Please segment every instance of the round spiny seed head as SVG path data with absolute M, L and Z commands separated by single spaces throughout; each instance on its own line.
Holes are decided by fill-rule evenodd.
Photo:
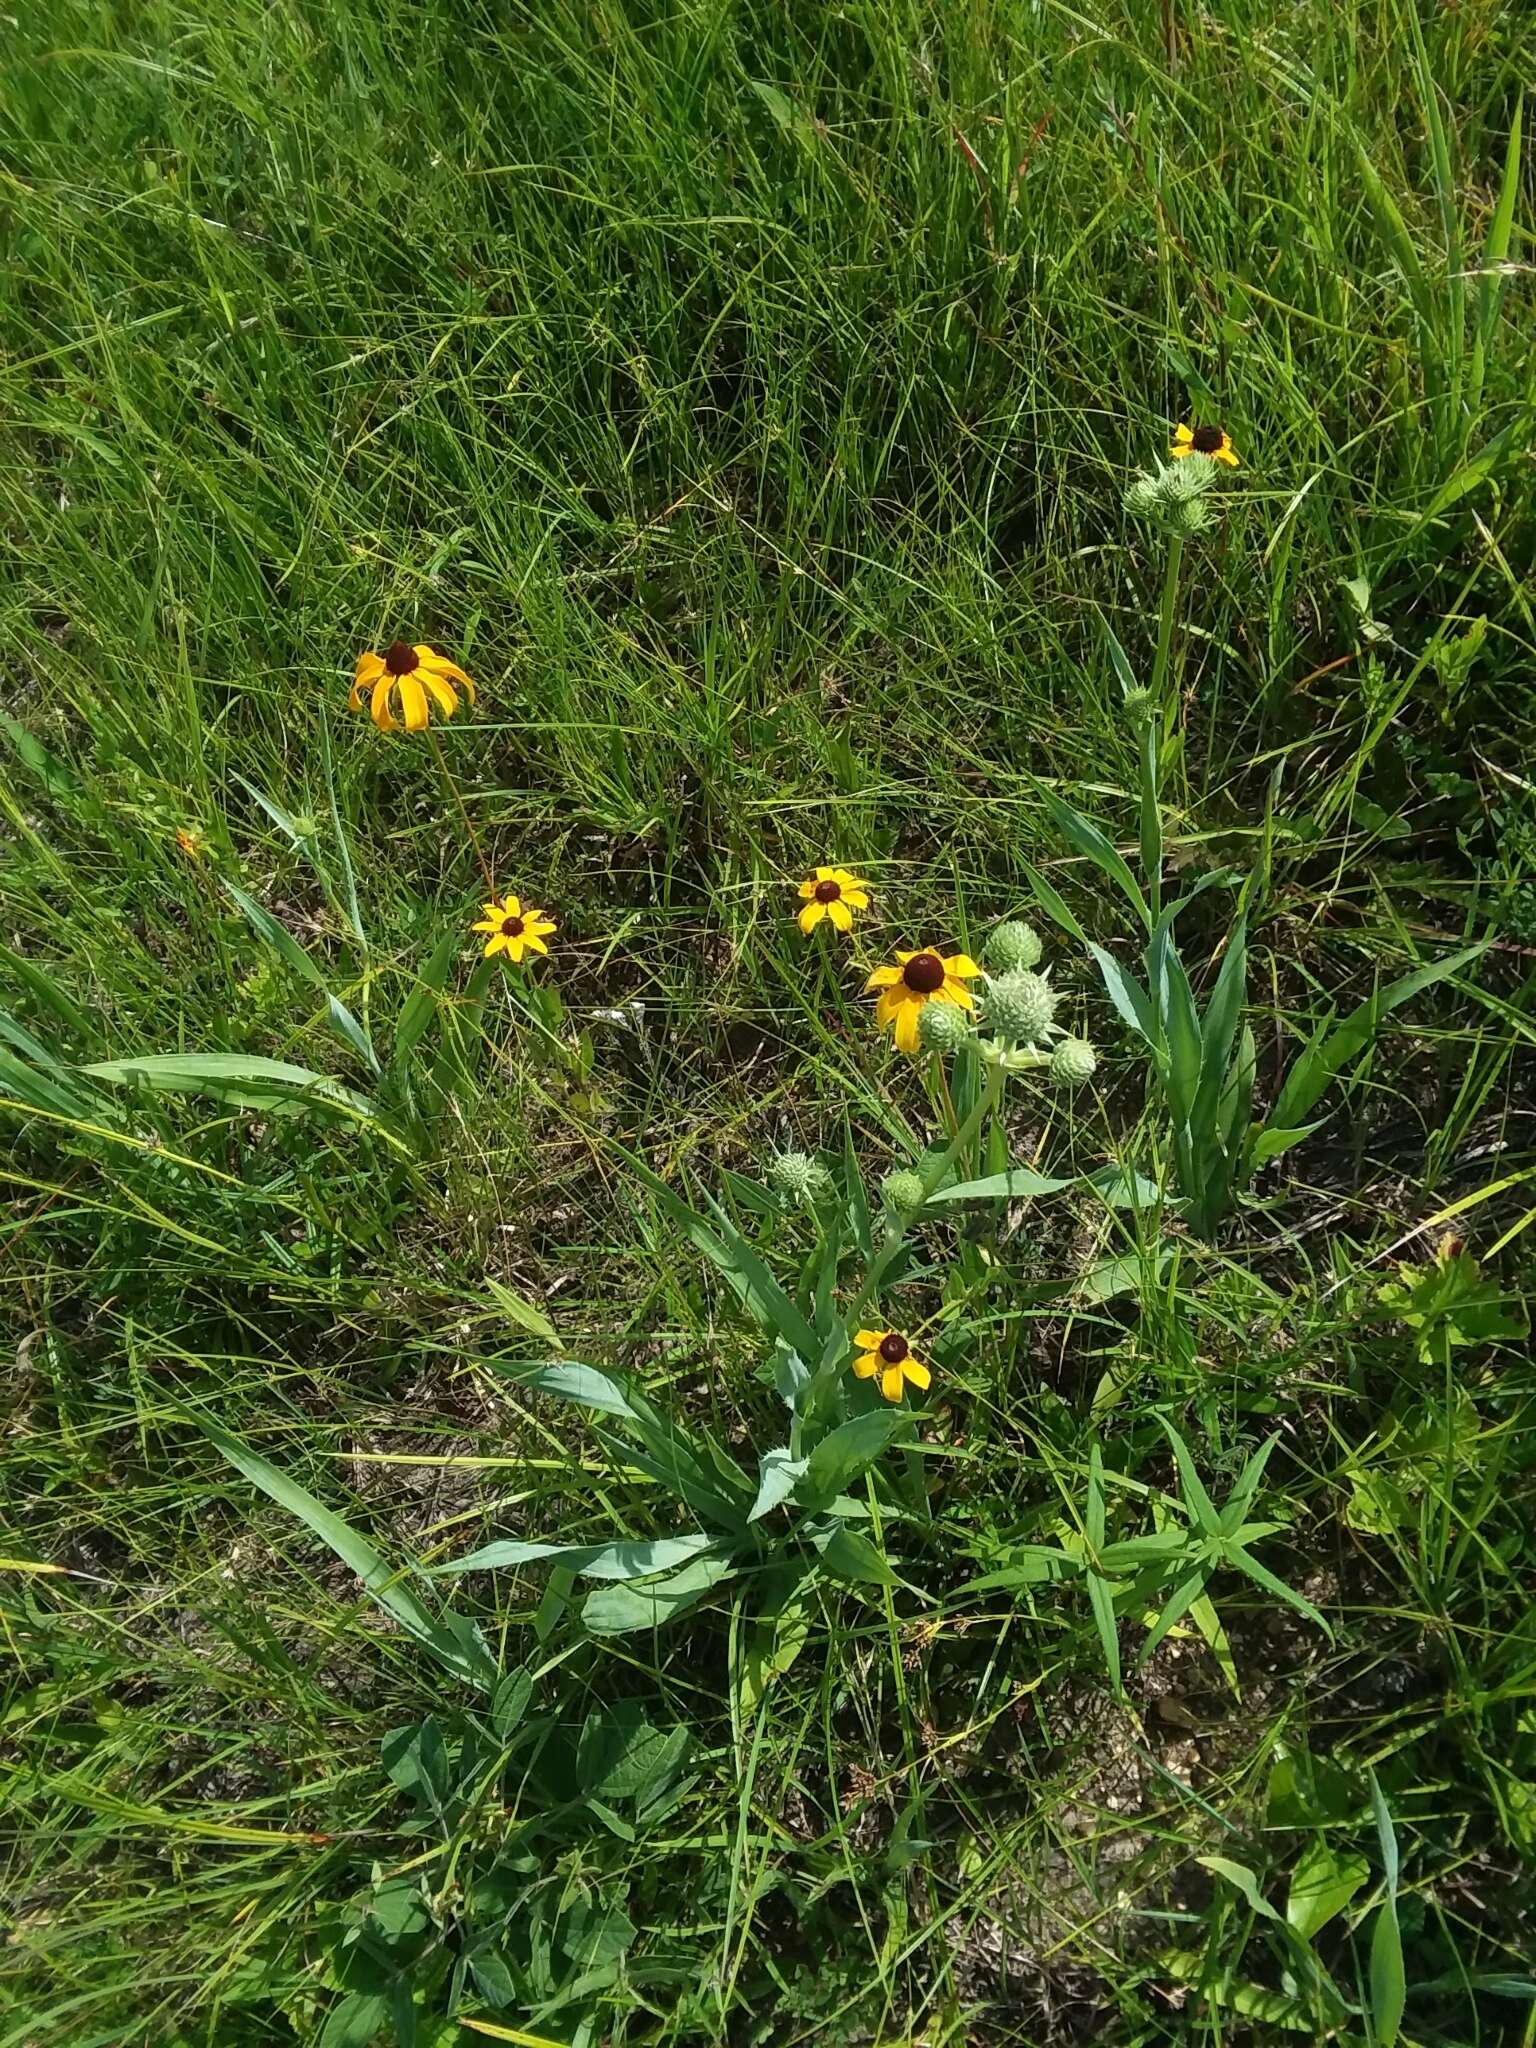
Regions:
M 1215 464 L 1203 455 L 1162 466 L 1158 479 L 1160 490 L 1169 502 L 1175 503 L 1200 497 L 1213 486 L 1216 476 Z
M 1132 725 L 1139 730 L 1149 722 L 1154 715 L 1155 703 L 1153 692 L 1145 687 L 1137 687 L 1126 692 L 1123 701 L 1123 708 Z
M 1209 530 L 1213 523 L 1213 515 L 1209 504 L 1201 498 L 1189 498 L 1169 505 L 1166 515 L 1170 530 L 1181 537 L 1195 537 Z
M 1035 929 L 1023 920 L 1011 920 L 998 926 L 986 940 L 984 951 L 987 965 L 1000 975 L 1035 968 L 1043 955 L 1043 945 Z
M 932 1000 L 923 1005 L 918 1020 L 918 1036 L 923 1049 L 940 1054 L 955 1054 L 971 1040 L 972 1030 L 969 1015 L 958 1006 L 946 1001 Z
M 818 1200 L 829 1191 L 831 1184 L 830 1176 L 825 1166 L 802 1152 L 788 1151 L 773 1158 L 767 1166 L 767 1178 L 775 1193 L 787 1204 Z
M 1060 1085 L 1074 1088 L 1085 1084 L 1091 1080 L 1096 1070 L 1097 1058 L 1093 1046 L 1086 1040 L 1072 1035 L 1062 1039 L 1053 1050 L 1050 1062 L 1050 1077 Z
M 922 1178 L 916 1171 L 904 1168 L 894 1170 L 885 1176 L 880 1185 L 882 1201 L 889 1210 L 900 1216 L 911 1215 L 923 1206 L 924 1188 Z
M 1159 508 L 1161 501 L 1156 479 L 1146 475 L 1138 475 L 1123 493 L 1123 507 L 1135 517 L 1147 518 L 1155 515 Z
M 1033 1045 L 1043 1043 L 1051 1031 L 1057 998 L 1046 976 L 1027 970 L 1018 970 L 996 979 L 989 979 L 985 1002 L 986 1021 L 995 1036 L 1016 1044 Z

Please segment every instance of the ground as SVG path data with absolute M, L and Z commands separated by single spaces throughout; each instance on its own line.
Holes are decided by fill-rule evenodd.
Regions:
M 4 1929 L 0 2048 L 309 2042 L 804 2043 L 1498 2042 L 1536 2039 L 1531 1259 L 1535 799 L 1529 15 L 1491 0 L 811 5 L 635 0 L 62 0 L 4 23 L 0 709 L 0 1111 L 4 1118 Z M 921 1215 L 884 1307 L 932 1337 L 933 1389 L 797 1550 L 781 1505 L 749 1565 L 619 1633 L 631 1584 L 524 1556 L 458 1578 L 425 1574 L 495 1540 L 602 1547 L 699 1531 L 670 1489 L 701 1441 L 750 1475 L 786 1430 L 765 1320 L 851 1311 L 890 1168 L 929 1165 L 981 1084 L 974 1053 L 908 1062 L 874 1032 L 864 978 L 899 946 L 972 953 L 1009 917 L 1040 928 L 1063 1021 L 1098 1047 L 1088 1085 L 1012 1080 L 974 1167 L 1028 1164 L 1062 1185 Z M 1134 961 L 1134 907 L 1058 807 L 1092 818 L 1145 883 L 1147 729 L 1177 946 L 1203 1008 L 1243 928 L 1258 1121 L 1319 1024 L 1422 972 L 1207 1229 L 1177 1193 L 1165 1100 L 1087 945 Z M 1165 1634 L 1144 1556 L 1092 1577 L 1104 1545 L 1199 1531 L 1183 1455 L 1219 1510 L 1268 1442 L 1242 1564 L 1225 1554 Z M 424 733 L 383 733 L 347 703 L 358 653 L 404 639 L 444 650 L 478 693 Z M 1125 495 L 1192 421 L 1230 436 L 1210 526 L 1180 550 Z M 477 964 L 488 885 L 556 919 L 547 960 Z M 842 863 L 871 885 L 852 934 L 796 929 L 800 880 Z M 822 1207 L 772 1191 L 786 1150 L 831 1175 Z M 835 1399 L 883 1409 L 837 1365 Z

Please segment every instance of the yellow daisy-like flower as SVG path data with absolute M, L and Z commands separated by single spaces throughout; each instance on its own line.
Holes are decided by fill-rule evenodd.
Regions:
M 927 1391 L 931 1380 L 930 1370 L 913 1354 L 908 1338 L 897 1332 L 860 1330 L 854 1336 L 853 1372 L 860 1378 L 879 1378 L 881 1395 L 890 1403 L 901 1399 L 907 1382 L 921 1391 Z
M 547 917 L 544 911 L 530 905 L 524 906 L 517 895 L 508 895 L 500 903 L 493 901 L 482 905 L 483 917 L 471 927 L 475 932 L 488 934 L 482 956 L 488 958 L 504 952 L 514 964 L 520 964 L 525 952 L 548 955 L 546 936 L 556 930 L 556 921 Z
M 407 731 L 418 732 L 428 728 L 433 704 L 444 718 L 451 718 L 459 706 L 455 683 L 462 684 L 472 706 L 475 700 L 475 687 L 463 670 L 425 644 L 414 645 L 397 640 L 381 655 L 370 650 L 359 655 L 348 707 L 355 711 L 362 707 L 365 692 L 371 692 L 369 709 L 376 725 L 381 731 L 393 731 L 402 723 Z M 398 696 L 400 717 L 395 716 L 393 701 Z
M 907 952 L 897 951 L 897 965 L 876 968 L 866 984 L 866 993 L 881 990 L 874 1021 L 880 1029 L 892 1028 L 897 1049 L 914 1056 L 919 1052 L 918 1021 L 925 1003 L 938 1000 L 971 1010 L 974 1002 L 965 982 L 979 977 L 983 969 L 965 954 L 944 957 L 934 950 Z
M 818 867 L 813 876 L 800 884 L 798 893 L 804 904 L 798 915 L 799 928 L 807 935 L 825 918 L 838 930 L 845 933 L 851 929 L 854 913 L 868 909 L 867 883 L 845 869 L 834 867 Z
M 1208 425 L 1191 426 L 1182 422 L 1175 430 L 1170 453 L 1173 458 L 1180 458 L 1200 454 L 1235 468 L 1239 466 L 1239 459 L 1225 430 L 1219 427 Z

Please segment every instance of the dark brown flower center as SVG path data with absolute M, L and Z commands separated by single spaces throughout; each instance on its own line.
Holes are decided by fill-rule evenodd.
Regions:
M 503 936 L 510 938 L 522 937 L 525 927 L 523 917 L 509 915 L 503 918 L 500 929 Z
M 890 1333 L 883 1338 L 879 1348 L 880 1357 L 889 1365 L 899 1365 L 909 1357 L 910 1347 L 905 1337 L 896 1333 Z
M 828 879 L 818 882 L 815 891 L 815 901 L 822 903 L 829 903 L 839 899 L 841 895 L 841 885 L 835 880 Z
M 398 639 L 386 651 L 383 658 L 386 670 L 392 675 L 399 676 L 411 673 L 420 665 L 413 646 Z
M 1195 451 L 1209 455 L 1213 454 L 1221 448 L 1225 437 L 1222 428 L 1214 426 L 1202 425 L 1193 428 L 1191 444 Z
M 942 960 L 932 952 L 917 953 L 904 964 L 902 971 L 902 981 L 910 991 L 930 996 L 942 986 L 945 978 Z

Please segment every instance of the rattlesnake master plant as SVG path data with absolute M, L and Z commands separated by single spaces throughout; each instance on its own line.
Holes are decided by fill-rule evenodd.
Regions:
M 1046 974 L 1022 969 L 989 980 L 983 1000 L 985 1020 L 994 1037 L 1016 1045 L 1043 1046 L 1053 1033 L 1057 998 Z
M 1059 1041 L 1052 1051 L 1049 1070 L 1053 1081 L 1070 1088 L 1084 1085 L 1092 1079 L 1097 1067 L 1097 1055 L 1091 1043 L 1079 1037 L 1067 1036 Z
M 919 1016 L 917 1030 L 920 1045 L 927 1051 L 943 1054 L 954 1054 L 967 1044 L 974 1034 L 969 1014 L 952 1003 L 932 1002 L 924 1006 Z
M 1122 501 L 1127 512 L 1172 538 L 1187 539 L 1208 531 L 1215 521 L 1209 495 L 1216 480 L 1215 464 L 1201 456 L 1175 462 L 1160 462 L 1154 471 L 1140 473 L 1126 489 Z
M 831 1177 L 826 1167 L 805 1153 L 791 1150 L 775 1156 L 766 1166 L 766 1177 L 772 1190 L 786 1206 L 816 1202 L 825 1197 L 832 1187 Z
M 1035 929 L 1024 920 L 1010 920 L 997 926 L 986 941 L 983 951 L 984 963 L 992 974 L 1001 975 L 1037 967 L 1043 955 L 1043 943 Z

